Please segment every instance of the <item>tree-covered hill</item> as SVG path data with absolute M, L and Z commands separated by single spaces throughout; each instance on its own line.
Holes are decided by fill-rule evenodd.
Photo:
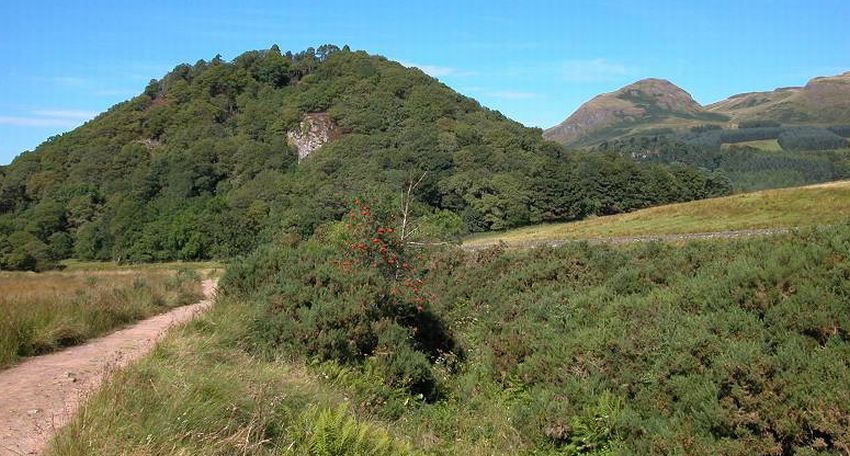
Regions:
M 400 192 L 410 181 L 425 176 L 415 195 L 414 213 L 425 218 L 431 236 L 455 236 L 463 232 L 506 228 L 543 221 L 580 218 L 592 214 L 620 212 L 667 202 L 688 200 L 728 192 L 726 179 L 691 167 L 641 164 L 619 154 L 588 152 L 572 153 L 542 138 L 540 129 L 527 128 L 459 94 L 424 73 L 368 53 L 327 45 L 295 54 L 281 52 L 276 45 L 268 50 L 247 52 L 228 62 L 220 58 L 179 65 L 161 79 L 151 81 L 142 94 L 115 106 L 74 131 L 54 137 L 0 169 L 0 268 L 42 269 L 65 257 L 142 261 L 177 259 L 223 258 L 251 251 L 256 245 L 284 233 L 308 234 L 321 223 L 339 218 L 355 196 L 365 197 L 378 207 L 396 205 Z M 310 119 L 325 119 L 327 130 L 312 139 Z M 305 137 L 314 143 L 302 161 L 295 152 Z

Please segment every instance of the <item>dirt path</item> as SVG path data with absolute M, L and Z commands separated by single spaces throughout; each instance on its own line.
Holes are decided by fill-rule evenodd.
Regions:
M 188 320 L 211 305 L 216 286 L 215 280 L 205 280 L 202 285 L 205 298 L 198 303 L 177 308 L 106 336 L 59 352 L 29 359 L 18 365 L 0 372 L 0 455 L 19 455 L 38 454 L 45 446 L 50 437 L 73 416 L 81 401 L 94 392 L 106 375 L 147 353 L 171 326 Z

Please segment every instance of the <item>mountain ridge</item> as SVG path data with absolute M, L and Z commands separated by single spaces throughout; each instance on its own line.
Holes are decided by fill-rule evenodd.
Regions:
M 705 124 L 721 126 L 735 126 L 746 121 L 769 121 L 805 125 L 831 125 L 850 123 L 850 71 L 838 75 L 814 77 L 801 87 L 783 87 L 768 91 L 743 92 L 704 106 L 695 101 L 688 92 L 667 80 L 655 78 L 642 79 L 614 91 L 598 95 L 583 104 L 561 123 L 544 131 L 544 137 L 566 145 L 580 147 L 656 129 L 685 129 Z

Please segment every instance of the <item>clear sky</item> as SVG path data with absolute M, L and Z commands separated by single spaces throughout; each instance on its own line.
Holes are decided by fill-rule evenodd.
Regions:
M 812 76 L 836 74 L 850 70 L 850 0 L 689 0 L 461 1 L 219 1 L 73 1 L 3 0 L 0 4 L 0 164 L 8 163 L 17 153 L 31 149 L 50 136 L 71 129 L 114 104 L 138 94 L 151 78 L 159 78 L 178 63 L 209 59 L 218 54 L 229 60 L 245 50 L 267 48 L 276 42 L 281 49 L 296 51 L 326 43 L 343 44 L 419 67 L 459 91 L 529 126 L 555 126 L 588 98 L 645 77 L 668 78 L 692 94 L 699 103 L 711 103 L 734 93 L 803 84 Z

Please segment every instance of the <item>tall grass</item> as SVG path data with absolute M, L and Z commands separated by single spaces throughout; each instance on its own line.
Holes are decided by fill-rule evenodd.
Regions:
M 102 335 L 118 327 L 162 312 L 170 308 L 194 302 L 202 296 L 198 273 L 186 270 L 177 272 L 162 270 L 107 271 L 30 273 L 18 272 L 0 272 L 0 368 L 7 367 L 24 357 L 42 354 L 67 346 L 78 344 L 88 339 Z
M 241 349 L 246 324 L 250 317 L 247 308 L 239 303 L 219 303 L 210 312 L 175 330 L 148 356 L 112 377 L 101 390 L 82 406 L 78 414 L 52 442 L 47 454 L 57 456 L 134 454 L 159 455 L 305 455 L 324 456 L 347 455 L 410 455 L 410 449 L 394 439 L 377 424 L 355 418 L 344 395 L 325 387 L 300 366 L 259 360 Z

